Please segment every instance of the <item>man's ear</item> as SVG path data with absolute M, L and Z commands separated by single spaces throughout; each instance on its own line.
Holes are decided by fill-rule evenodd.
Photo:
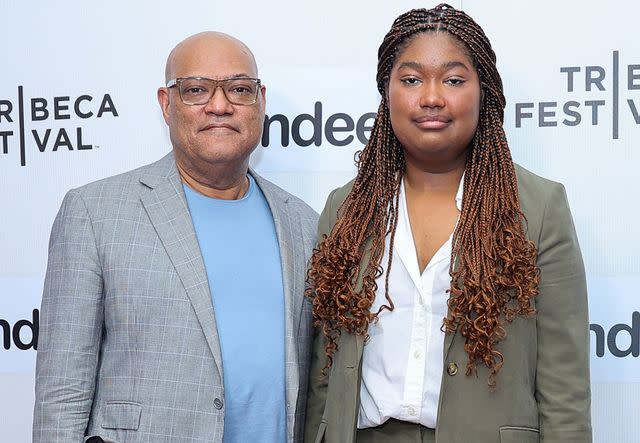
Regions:
M 169 89 L 165 87 L 160 87 L 157 92 L 157 96 L 158 102 L 161 108 L 164 119 L 167 124 L 169 123 L 168 119 L 169 119 L 170 94 Z

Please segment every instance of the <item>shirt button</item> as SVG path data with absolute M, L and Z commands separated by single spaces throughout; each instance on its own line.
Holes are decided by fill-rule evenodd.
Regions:
M 414 353 L 414 357 L 415 359 L 419 359 L 421 356 L 421 352 L 418 350 L 417 349 Z
M 219 410 L 222 409 L 223 405 L 223 401 L 221 399 L 217 398 L 215 398 L 213 403 L 215 408 Z
M 451 376 L 455 376 L 456 375 L 458 371 L 458 367 L 456 363 L 454 362 L 450 362 L 447 366 L 447 374 Z
M 409 406 L 407 410 L 407 411 L 410 416 L 414 416 L 416 415 L 416 411 L 413 407 Z

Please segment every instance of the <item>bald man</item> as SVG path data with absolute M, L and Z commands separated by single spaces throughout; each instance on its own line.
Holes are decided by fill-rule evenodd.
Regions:
M 303 297 L 306 264 L 314 246 L 317 215 L 308 205 L 249 170 L 249 158 L 260 140 L 265 114 L 265 88 L 259 79 L 254 55 L 241 41 L 224 34 L 208 32 L 189 37 L 174 48 L 166 63 L 166 84 L 157 93 L 174 151 L 155 163 L 69 191 L 53 224 L 41 311 L 33 431 L 33 443 L 101 441 L 110 442 L 292 443 L 302 440 L 311 330 L 309 304 Z

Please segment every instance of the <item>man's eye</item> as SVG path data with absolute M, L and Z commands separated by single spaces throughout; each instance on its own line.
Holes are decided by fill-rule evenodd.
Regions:
M 250 95 L 254 93 L 255 89 L 255 88 L 248 85 L 240 84 L 242 85 L 233 85 L 229 88 L 228 92 L 232 94 L 239 95 Z
M 203 94 L 207 92 L 207 89 L 203 87 L 199 86 L 191 86 L 183 89 L 183 93 L 185 94 L 192 95 L 198 95 Z

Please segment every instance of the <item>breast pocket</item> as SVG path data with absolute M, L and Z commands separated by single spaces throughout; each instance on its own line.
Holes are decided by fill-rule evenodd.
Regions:
M 540 443 L 539 434 L 539 430 L 534 428 L 510 426 L 504 426 L 500 428 L 500 443 Z
M 130 402 L 109 402 L 102 407 L 102 421 L 101 428 L 108 429 L 137 430 L 139 426 L 142 409 L 141 404 Z

